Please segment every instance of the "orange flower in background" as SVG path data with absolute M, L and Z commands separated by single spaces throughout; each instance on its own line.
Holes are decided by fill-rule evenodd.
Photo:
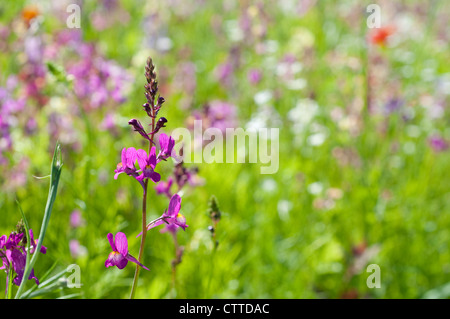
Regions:
M 31 5 L 30 6 L 26 6 L 22 11 L 22 18 L 25 23 L 29 26 L 31 21 L 32 20 L 37 17 L 40 13 L 40 12 L 37 6 Z
M 388 37 L 392 35 L 395 31 L 395 27 L 391 26 L 384 26 L 386 27 L 382 27 L 373 29 L 369 35 L 369 39 L 370 43 L 378 45 L 383 46 L 386 44 L 387 40 Z

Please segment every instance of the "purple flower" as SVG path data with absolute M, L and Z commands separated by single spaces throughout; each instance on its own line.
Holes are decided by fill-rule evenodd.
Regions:
M 170 136 L 166 135 L 165 133 L 161 133 L 159 137 L 160 149 L 160 151 L 158 155 L 158 162 L 162 160 L 166 160 L 170 157 L 172 156 L 173 149 L 175 144 L 175 140 Z
M 204 180 L 199 177 L 197 173 L 198 173 L 198 168 L 194 167 L 195 168 L 188 168 L 184 167 L 184 162 L 179 162 L 175 167 L 174 172 L 175 182 L 177 183 L 178 189 L 179 189 L 183 188 L 186 184 L 187 183 L 191 186 L 197 186 L 202 185 L 204 184 Z
M 170 192 L 171 185 L 173 184 L 173 178 L 171 177 L 169 177 L 167 181 L 167 182 L 162 181 L 156 185 L 155 189 L 158 195 L 159 194 L 163 194 L 167 196 L 169 198 L 173 197 L 172 196 Z
M 9 274 L 11 267 L 16 275 L 13 280 L 13 283 L 18 286 L 21 284 L 26 264 L 26 260 L 27 252 L 23 244 L 24 233 L 12 232 L 8 238 L 4 235 L 0 237 L 0 258 L 2 261 L 0 269 L 4 269 Z M 37 242 L 34 238 L 32 230 L 29 230 L 30 236 L 30 254 L 33 254 L 35 251 L 37 246 Z M 39 281 L 34 274 L 34 269 L 32 269 L 28 279 L 34 279 L 39 286 Z M 41 247 L 40 251 L 45 254 L 46 252 L 46 247 L 42 246 Z
M 219 65 L 216 70 L 216 75 L 219 81 L 225 84 L 228 84 L 233 73 L 234 69 L 232 63 L 228 62 L 226 62 Z
M 138 156 L 138 154 L 135 148 L 131 147 L 127 149 L 125 147 L 122 151 L 121 158 L 121 163 L 118 163 L 117 167 L 115 171 L 114 179 L 117 179 L 118 175 L 122 173 L 126 173 L 128 175 L 136 177 L 138 174 L 134 164 Z
M 7 250 L 6 253 L 7 258 L 13 268 L 15 273 L 17 274 L 13 281 L 14 284 L 18 286 L 21 284 L 24 272 L 24 269 L 26 265 L 26 253 L 24 253 L 17 249 L 13 249 L 11 250 Z M 39 281 L 35 275 L 34 274 L 34 269 L 32 269 L 28 279 L 30 279 L 28 280 L 34 279 L 37 285 L 39 285 Z
M 202 120 L 203 128 L 206 129 L 212 127 L 218 128 L 220 130 L 225 133 L 227 128 L 235 128 L 237 125 L 237 111 L 236 106 L 223 101 L 217 100 L 213 100 L 204 106 L 200 112 L 193 112 L 194 119 L 198 120 Z
M 80 211 L 78 210 L 73 210 L 70 216 L 70 224 L 72 228 L 77 228 L 83 225 L 84 222 Z
M 69 243 L 69 247 L 71 255 L 73 258 L 77 258 L 79 257 L 87 254 L 87 250 L 85 246 L 80 245 L 79 241 L 75 239 L 71 239 Z
M 259 83 L 262 77 L 262 76 L 261 72 L 257 69 L 252 69 L 248 72 L 247 76 L 248 80 L 251 83 L 249 84 L 255 85 Z
M 12 232 L 9 236 L 5 244 L 5 248 L 8 250 L 11 250 L 18 246 L 22 239 L 24 235 L 25 234 L 21 233 Z
M 37 247 L 38 240 L 34 239 L 34 235 L 32 229 L 29 230 L 30 242 L 30 253 L 33 254 Z M 46 254 L 47 249 L 46 247 L 42 245 L 40 249 L 40 252 L 44 254 Z
M 129 254 L 128 249 L 128 244 L 126 235 L 122 232 L 118 232 L 115 237 L 112 233 L 108 233 L 107 237 L 113 251 L 109 255 L 105 263 L 105 267 L 116 266 L 120 269 L 123 269 L 128 263 L 128 261 L 135 263 L 147 270 L 150 270 L 140 263 L 136 258 Z
M 446 150 L 449 148 L 449 144 L 446 140 L 439 136 L 433 136 L 429 138 L 429 143 L 432 148 L 435 152 L 441 152 Z
M 6 235 L 4 235 L 0 237 L 0 250 L 3 249 L 6 243 L 7 239 Z
M 393 113 L 401 108 L 403 104 L 403 102 L 402 100 L 393 98 L 394 99 L 390 99 L 385 105 L 385 113 L 388 115 L 392 113 Z
M 184 231 L 188 227 L 185 217 L 179 213 L 181 206 L 181 198 L 178 194 L 172 195 L 169 205 L 168 210 L 165 211 L 162 216 L 155 221 L 150 223 L 147 227 L 147 231 L 164 223 L 171 225 L 172 223 L 176 228 L 181 227 Z
M 147 154 L 144 150 L 140 149 L 137 152 L 137 160 L 140 168 L 143 173 L 135 178 L 141 182 L 147 177 L 155 182 L 159 182 L 161 178 L 160 174 L 154 171 L 157 163 L 156 158 L 156 148 L 152 147 L 148 157 Z

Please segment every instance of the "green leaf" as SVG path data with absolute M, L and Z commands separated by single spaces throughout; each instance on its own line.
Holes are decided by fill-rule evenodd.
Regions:
M 56 199 L 58 185 L 60 177 L 63 164 L 62 159 L 61 151 L 61 147 L 59 143 L 57 143 L 54 153 L 52 162 L 51 171 L 51 180 L 47 202 L 38 241 L 37 246 L 29 264 L 26 265 L 24 272 L 23 279 L 15 297 L 17 299 L 21 298 L 22 293 L 26 284 L 28 278 L 40 254 L 40 250 L 47 230 L 51 215 L 53 205 Z M 28 259 L 28 253 L 27 256 Z

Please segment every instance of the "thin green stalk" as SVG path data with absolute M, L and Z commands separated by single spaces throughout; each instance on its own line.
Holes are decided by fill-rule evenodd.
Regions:
M 206 290 L 209 294 L 210 293 L 210 289 L 213 276 L 214 272 L 214 262 L 215 256 L 218 246 L 218 242 L 216 238 L 216 231 L 218 222 L 217 221 L 213 221 L 214 233 L 212 234 L 213 246 L 213 251 L 211 257 L 211 261 L 210 265 L 211 265 L 210 271 L 210 275 L 208 279 L 208 285 Z M 208 297 L 207 295 L 206 298 L 211 298 L 211 293 Z
M 6 298 L 8 299 L 12 299 L 12 295 L 13 279 L 13 270 L 11 265 L 10 267 L 8 277 L 8 284 Z
M 54 202 L 56 198 L 58 185 L 61 173 L 62 166 L 61 149 L 60 145 L 61 144 L 57 143 L 54 153 L 53 157 L 51 173 L 51 180 L 49 189 L 49 193 L 45 209 L 44 217 L 42 223 L 38 241 L 37 246 L 33 255 L 30 262 L 26 266 L 24 271 L 23 278 L 15 297 L 17 299 L 21 298 L 22 293 L 24 289 L 28 278 L 40 254 L 39 254 L 48 226 Z
M 175 253 L 175 257 L 173 261 L 172 262 L 172 298 L 175 298 L 176 296 L 176 268 L 179 263 L 179 261 L 181 261 L 178 256 L 180 247 L 177 240 L 177 234 L 178 233 L 174 232 L 172 234 L 174 241 Z
M 142 263 L 142 259 L 144 248 L 146 236 L 147 231 L 146 230 L 147 225 L 146 218 L 146 209 L 147 195 L 148 181 L 147 179 L 144 183 L 144 189 L 142 215 L 142 234 L 140 247 L 138 259 L 140 263 Z M 136 269 L 135 273 L 131 292 L 130 297 L 130 299 L 134 299 L 138 282 L 140 267 L 139 265 L 136 265 Z

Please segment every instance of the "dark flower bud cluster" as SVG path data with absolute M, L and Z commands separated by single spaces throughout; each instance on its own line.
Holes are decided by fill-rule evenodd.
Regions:
M 146 64 L 145 69 L 145 76 L 148 83 L 144 86 L 145 90 L 145 95 L 147 102 L 143 106 L 149 117 L 155 118 L 162 106 L 165 101 L 163 97 L 159 96 L 157 97 L 158 90 L 158 86 L 157 77 L 155 70 L 155 66 L 151 58 L 149 57 Z

